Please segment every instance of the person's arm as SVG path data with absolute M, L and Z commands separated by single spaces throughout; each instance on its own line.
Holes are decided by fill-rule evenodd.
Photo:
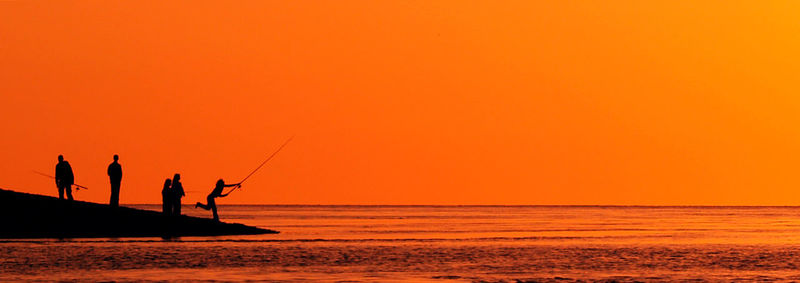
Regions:
M 68 182 L 70 186 L 71 185 L 75 183 L 75 179 L 73 171 L 70 165 L 68 163 L 65 170 L 68 174 L 67 175 Z
M 223 186 L 225 187 L 233 187 L 237 188 L 241 187 L 241 183 L 238 183 L 234 184 L 227 184 Z M 225 194 L 220 194 L 220 197 L 225 197 L 230 194 L 233 190 L 232 190 Z

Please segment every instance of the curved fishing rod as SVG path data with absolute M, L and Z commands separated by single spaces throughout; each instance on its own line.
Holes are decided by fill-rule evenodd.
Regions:
M 257 167 L 249 174 L 243 179 L 239 182 L 238 181 L 239 186 L 237 186 L 232 189 L 227 193 L 225 195 L 229 194 L 241 186 L 241 184 L 245 181 L 260 169 L 288 144 L 294 137 L 294 135 L 289 138 L 274 152 L 263 162 Z
M 33 172 L 40 175 L 53 179 L 55 179 L 55 177 L 41 172 L 37 171 L 34 170 Z M 88 191 L 88 187 L 86 187 L 81 185 L 75 184 L 71 184 L 76 187 L 76 190 L 83 189 L 87 189 Z

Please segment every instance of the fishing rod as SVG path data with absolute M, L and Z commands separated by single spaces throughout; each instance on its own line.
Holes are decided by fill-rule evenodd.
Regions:
M 229 194 L 241 186 L 241 184 L 245 181 L 255 173 L 264 165 L 269 161 L 288 144 L 294 137 L 295 136 L 292 136 L 289 138 L 274 152 L 263 162 L 257 167 L 254 170 L 238 183 L 239 185 L 230 190 L 226 195 Z
M 34 170 L 33 172 L 40 175 L 51 178 L 51 179 L 55 179 L 55 177 L 41 172 L 37 171 Z M 76 190 L 83 189 L 87 189 L 88 191 L 88 187 L 86 187 L 81 185 L 75 184 L 71 184 L 76 187 Z

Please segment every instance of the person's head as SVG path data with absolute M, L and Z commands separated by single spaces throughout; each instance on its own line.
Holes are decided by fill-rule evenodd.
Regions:
M 169 188 L 171 185 L 171 179 L 167 178 L 165 181 L 164 186 L 164 188 Z
M 173 180 L 176 182 L 180 180 L 180 174 L 176 173 L 175 175 L 174 173 Z
M 217 188 L 218 187 L 220 187 L 224 186 L 225 183 L 224 183 L 223 179 L 219 179 L 216 183 Z
M 58 157 L 58 161 L 61 162 L 64 160 L 63 155 L 59 155 Z
M 117 162 L 119 158 L 119 156 L 115 154 L 113 157 L 114 162 Z

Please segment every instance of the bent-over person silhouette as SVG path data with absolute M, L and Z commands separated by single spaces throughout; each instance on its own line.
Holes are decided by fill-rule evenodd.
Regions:
M 227 196 L 229 194 L 223 194 L 222 192 L 225 187 L 241 187 L 241 183 L 231 184 L 225 184 L 223 179 L 219 179 L 216 184 L 215 188 L 212 191 L 207 197 L 207 204 L 205 205 L 199 202 L 196 203 L 195 208 L 199 207 L 206 210 L 212 210 L 213 220 L 219 221 L 219 217 L 217 211 L 217 207 L 215 203 L 215 198 Z

